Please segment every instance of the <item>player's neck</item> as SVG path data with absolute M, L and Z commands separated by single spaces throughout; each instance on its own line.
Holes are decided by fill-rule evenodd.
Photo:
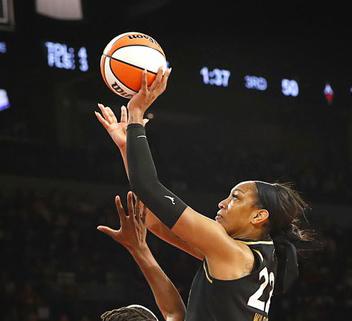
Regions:
M 261 240 L 268 239 L 269 237 L 269 235 L 261 229 L 250 229 L 252 230 L 241 231 L 235 232 L 231 237 L 235 239 L 242 239 L 257 240 Z

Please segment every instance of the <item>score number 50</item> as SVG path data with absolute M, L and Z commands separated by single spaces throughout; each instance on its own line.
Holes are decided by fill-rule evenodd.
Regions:
M 202 74 L 204 84 L 208 84 L 212 85 L 221 86 L 227 87 L 231 73 L 229 70 L 219 69 L 215 68 L 217 69 L 210 70 L 206 67 L 203 67 L 200 71 L 201 76 Z

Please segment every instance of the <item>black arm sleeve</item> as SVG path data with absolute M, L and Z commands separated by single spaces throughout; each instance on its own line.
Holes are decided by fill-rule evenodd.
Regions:
M 179 218 L 187 206 L 184 202 L 166 188 L 159 182 L 156 169 L 152 157 L 147 140 L 145 128 L 140 124 L 130 124 L 127 128 L 127 159 L 129 174 L 130 186 L 132 190 L 145 205 L 149 209 L 166 225 L 170 228 L 172 228 Z

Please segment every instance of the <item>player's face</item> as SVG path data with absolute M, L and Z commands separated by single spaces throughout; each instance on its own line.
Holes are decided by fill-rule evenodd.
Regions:
M 215 219 L 218 223 L 222 225 L 230 236 L 239 237 L 246 234 L 246 231 L 251 223 L 251 220 L 258 208 L 254 205 L 257 203 L 257 191 L 254 182 L 246 181 L 235 186 L 231 191 L 229 196 L 218 204 L 219 210 Z

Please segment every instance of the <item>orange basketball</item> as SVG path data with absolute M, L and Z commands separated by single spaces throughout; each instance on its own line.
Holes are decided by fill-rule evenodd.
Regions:
M 123 97 L 130 99 L 140 90 L 143 70 L 147 70 L 147 82 L 148 86 L 153 82 L 156 77 L 157 72 L 160 66 L 166 71 L 166 58 L 162 49 L 155 39 L 149 36 L 138 32 L 129 32 L 120 35 L 111 40 L 105 48 L 101 57 L 100 65 L 103 78 L 107 86 L 115 93 Z

